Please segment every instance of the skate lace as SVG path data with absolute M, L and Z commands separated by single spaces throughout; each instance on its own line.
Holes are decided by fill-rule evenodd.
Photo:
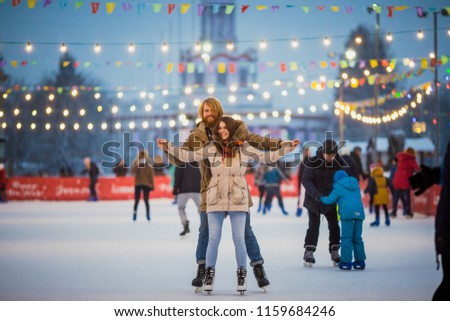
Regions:
M 242 286 L 243 285 L 245 284 L 245 280 L 247 272 L 247 271 L 243 269 L 239 269 L 237 272 L 238 281 L 238 285 Z
M 210 285 L 212 284 L 215 273 L 216 272 L 212 269 L 208 269 L 210 270 L 207 270 L 205 281 L 205 284 Z
M 263 269 L 261 265 L 256 265 L 254 268 L 254 273 L 256 278 L 259 279 L 263 278 L 264 277 L 264 273 Z
M 206 270 L 205 265 L 199 265 L 198 267 L 197 274 L 197 278 L 203 278 L 205 276 Z

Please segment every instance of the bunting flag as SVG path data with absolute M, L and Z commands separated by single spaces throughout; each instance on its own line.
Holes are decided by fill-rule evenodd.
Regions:
M 202 16 L 205 6 L 200 4 L 197 6 L 197 14 L 198 16 Z
M 17 7 L 21 2 L 21 0 L 12 0 L 12 3 L 13 7 Z
M 158 4 L 156 3 L 154 4 L 153 5 L 153 9 L 155 13 L 156 13 L 160 12 L 162 8 L 162 4 Z
M 181 7 L 181 14 L 186 14 L 189 10 L 191 5 L 189 4 L 182 4 Z
M 52 0 L 44 0 L 43 8 L 44 7 L 45 8 L 52 3 Z
M 28 7 L 29 9 L 33 9 L 34 8 L 36 4 L 36 0 L 28 0 Z
M 144 12 L 145 8 L 145 3 L 138 3 L 137 6 L 138 15 L 142 14 Z
M 67 7 L 67 0 L 59 0 L 59 5 L 60 9 L 63 9 Z
M 241 10 L 242 13 L 246 13 L 245 12 L 249 7 L 249 5 L 242 5 Z
M 83 4 L 83 2 L 81 2 L 77 1 L 76 3 L 75 1 L 75 9 L 78 10 Z
M 132 9 L 132 5 L 131 3 L 123 2 L 122 5 L 123 10 L 126 12 L 131 11 Z
M 174 10 L 176 6 L 175 4 L 168 4 L 168 13 L 169 15 L 172 14 L 172 13 Z
M 106 4 L 107 14 L 111 14 L 114 11 L 115 7 L 115 2 L 107 2 Z
M 219 13 L 219 12 L 221 5 L 219 4 L 213 4 L 212 7 L 212 13 L 215 14 Z
M 99 2 L 91 2 L 91 4 L 92 14 L 96 14 L 98 11 L 100 4 Z
M 226 5 L 226 9 L 225 11 L 227 15 L 228 13 L 228 15 L 232 13 L 234 11 L 235 7 L 235 5 Z

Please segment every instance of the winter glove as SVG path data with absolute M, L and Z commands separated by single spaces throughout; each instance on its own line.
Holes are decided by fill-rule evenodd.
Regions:
M 420 165 L 421 171 L 414 174 L 408 178 L 410 184 L 412 189 L 418 191 L 414 191 L 416 196 L 420 195 L 426 191 L 430 187 L 435 184 L 438 184 L 440 179 L 440 168 L 438 167 L 431 168 L 425 165 Z
M 302 215 L 302 208 L 297 208 L 296 216 L 299 217 Z
M 316 194 L 314 199 L 316 200 L 314 201 L 320 202 L 320 198 L 325 195 L 321 194 L 323 193 L 318 193 Z

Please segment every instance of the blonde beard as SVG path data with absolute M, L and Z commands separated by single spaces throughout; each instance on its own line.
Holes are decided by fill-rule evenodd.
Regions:
M 210 123 L 209 119 L 211 117 L 208 117 L 208 118 L 203 120 L 204 124 L 205 122 L 206 127 L 211 128 L 215 127 L 214 126 L 217 122 L 217 118 L 214 117 L 214 119 L 212 123 Z

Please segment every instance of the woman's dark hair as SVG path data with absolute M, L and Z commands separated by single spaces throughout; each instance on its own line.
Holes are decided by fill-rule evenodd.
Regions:
M 240 142 L 236 142 L 234 136 L 239 125 L 237 121 L 231 117 L 227 116 L 222 116 L 218 121 L 216 125 L 213 130 L 214 143 L 218 149 L 223 153 L 221 154 L 227 154 L 232 153 L 234 156 L 237 149 L 236 147 L 240 146 Z M 219 133 L 219 126 L 221 122 L 224 122 L 227 129 L 229 133 L 229 141 L 225 147 L 224 143 L 221 139 Z

